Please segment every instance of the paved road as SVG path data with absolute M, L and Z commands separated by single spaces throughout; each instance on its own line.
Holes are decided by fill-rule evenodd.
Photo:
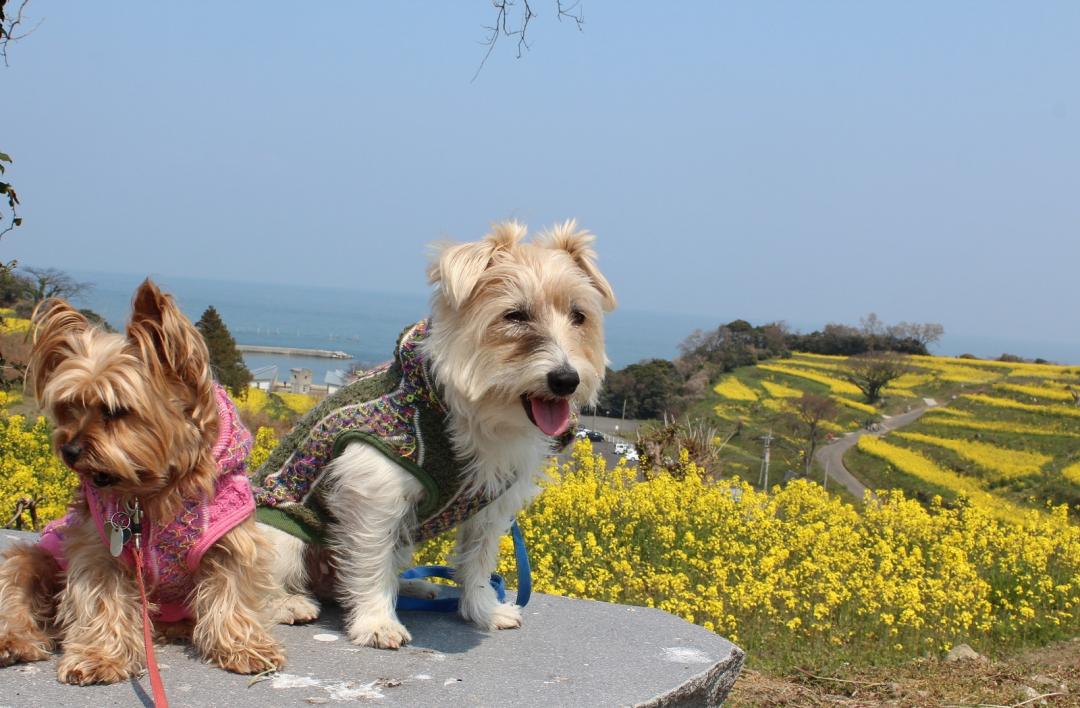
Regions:
M 869 432 L 861 430 L 848 434 L 835 442 L 826 445 L 818 449 L 814 457 L 825 471 L 827 478 L 840 483 L 853 495 L 858 499 L 863 500 L 867 487 L 846 469 L 843 464 L 843 455 L 856 444 L 861 436 Z M 879 430 L 871 434 L 876 435 L 905 426 L 915 421 L 930 408 L 926 405 L 922 405 L 910 411 L 881 421 Z

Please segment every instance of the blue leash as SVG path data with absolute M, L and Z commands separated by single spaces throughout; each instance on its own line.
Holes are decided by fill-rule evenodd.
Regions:
M 514 519 L 510 529 L 514 545 L 515 561 L 518 579 L 518 586 L 515 604 L 524 607 L 530 599 L 532 586 L 531 579 L 531 568 L 526 546 L 520 527 Z M 398 610 L 413 611 L 454 612 L 458 610 L 459 599 L 455 597 L 428 599 L 398 596 L 396 607 Z M 435 577 L 454 580 L 454 569 L 446 566 L 427 565 L 412 568 L 401 574 L 400 579 L 419 579 Z M 491 577 L 491 584 L 500 602 L 505 602 L 506 596 L 505 579 L 500 575 L 494 572 Z

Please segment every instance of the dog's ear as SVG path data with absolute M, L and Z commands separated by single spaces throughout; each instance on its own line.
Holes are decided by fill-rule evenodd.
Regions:
M 201 334 L 181 312 L 172 296 L 161 292 L 150 279 L 146 279 L 139 287 L 134 295 L 131 318 L 127 326 L 127 338 L 139 353 L 140 357 L 157 376 L 178 381 L 212 400 L 212 381 L 209 370 L 209 357 L 206 345 Z
M 547 247 L 567 252 L 578 267 L 586 274 L 600 294 L 603 309 L 608 312 L 616 308 L 616 300 L 611 286 L 595 265 L 596 254 L 592 247 L 594 236 L 584 229 L 579 229 L 575 220 L 569 220 L 554 227 L 544 235 Z
M 26 373 L 26 381 L 32 386 L 34 395 L 40 406 L 45 385 L 60 361 L 71 355 L 70 336 L 86 330 L 91 326 L 87 318 L 66 302 L 57 298 L 49 298 L 37 305 L 31 316 L 32 339 L 33 343 Z
M 514 220 L 493 225 L 492 232 L 483 239 L 477 242 L 444 244 L 436 247 L 436 252 L 428 271 L 429 283 L 438 286 L 446 299 L 454 309 L 460 309 L 471 297 L 482 275 L 492 264 L 500 252 L 508 251 L 526 235 L 526 227 Z

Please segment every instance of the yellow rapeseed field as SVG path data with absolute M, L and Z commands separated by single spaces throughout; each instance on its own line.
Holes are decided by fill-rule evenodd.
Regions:
M 919 373 L 909 372 L 890 382 L 889 387 L 900 389 L 907 389 L 924 386 L 933 382 L 937 377 L 931 373 Z
M 43 417 L 29 425 L 23 416 L 0 413 L 0 525 L 7 524 L 14 514 L 17 501 L 26 496 L 36 501 L 38 520 L 42 523 L 62 516 L 77 485 L 76 477 L 51 451 L 50 428 Z M 29 528 L 31 516 L 25 512 L 21 518 L 25 528 Z
M 755 391 L 747 386 L 737 379 L 733 377 L 725 377 L 718 382 L 714 387 L 715 392 L 726 399 L 740 401 L 756 401 L 758 397 Z
M 241 411 L 254 414 L 268 409 L 271 403 L 271 394 L 261 389 L 252 387 L 247 389 L 243 398 L 238 398 L 230 395 L 234 402 Z M 310 395 L 285 392 L 273 393 L 293 414 L 302 415 L 315 406 L 318 401 L 315 397 Z
M 780 383 L 766 380 L 762 380 L 760 385 L 774 398 L 798 398 L 802 396 L 803 392 L 799 390 Z
M 1043 405 L 1023 403 L 1009 398 L 996 397 L 983 394 L 967 394 L 963 397 L 968 400 L 986 405 L 1012 409 L 1042 415 L 1056 416 L 1068 418 L 1080 418 L 1080 407 L 1068 407 L 1060 405 Z
M 1019 522 L 1039 512 L 1024 508 L 986 491 L 975 479 L 957 474 L 941 467 L 932 460 L 915 451 L 894 445 L 874 436 L 862 436 L 857 443 L 858 449 L 883 460 L 900 471 L 942 488 L 964 495 L 992 515 L 1004 521 Z M 1065 517 L 1067 519 L 1067 508 L 1063 506 Z
M 1025 384 L 1006 383 L 998 383 L 993 386 L 994 389 L 1017 393 L 1039 399 L 1048 399 L 1056 401 L 1072 402 L 1073 398 L 1072 394 L 1063 388 L 1054 386 L 1041 386 Z
M 646 481 L 622 465 L 609 470 L 586 442 L 578 444 L 570 461 L 552 468 L 543 492 L 520 519 L 533 559 L 535 588 L 542 592 L 659 607 L 737 640 L 750 650 L 752 660 L 777 665 L 803 661 L 820 664 L 851 657 L 907 657 L 945 650 L 959 642 L 997 644 L 1069 633 L 1078 627 L 1075 610 L 1080 598 L 1080 530 L 1064 523 L 1064 508 L 1049 514 L 1018 511 L 1014 522 L 1002 520 L 977 503 L 946 509 L 937 500 L 926 506 L 893 491 L 869 500 L 861 513 L 812 483 L 800 480 L 766 494 L 738 481 L 712 482 L 684 456 L 678 477 L 663 472 Z M 440 537 L 419 550 L 417 562 L 446 562 L 453 540 Z M 499 572 L 514 578 L 510 541 L 505 540 Z
M 834 396 L 833 399 L 839 404 L 852 409 L 872 415 L 876 415 L 879 411 L 871 405 L 840 396 Z
M 1066 467 L 1062 470 L 1062 474 L 1066 479 L 1075 484 L 1080 485 L 1080 462 L 1076 462 Z
M 1073 430 L 1063 430 L 1053 426 L 1042 426 L 1028 425 L 1003 421 L 973 420 L 970 412 L 955 409 L 946 408 L 930 410 L 921 420 L 922 425 L 943 426 L 971 430 L 978 430 L 1009 433 L 1024 435 L 1045 436 L 1076 438 L 1080 437 L 1080 432 Z
M 1031 451 L 1010 449 L 973 440 L 946 438 L 910 432 L 897 432 L 892 434 L 900 438 L 937 446 L 950 450 L 987 471 L 994 473 L 993 477 L 1008 479 L 1038 474 L 1046 464 L 1053 460 L 1053 456 Z
M 30 326 L 30 320 L 5 316 L 0 317 L 0 334 L 23 334 L 29 332 Z
M 758 364 L 757 368 L 761 370 L 805 379 L 826 385 L 835 393 L 840 394 L 861 395 L 861 391 L 856 386 L 845 380 L 829 376 L 818 372 L 805 370 L 797 367 L 780 364 Z

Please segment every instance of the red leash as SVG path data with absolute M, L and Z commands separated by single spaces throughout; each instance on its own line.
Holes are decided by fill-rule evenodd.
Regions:
M 142 569 L 143 565 L 141 546 L 141 514 L 136 505 L 136 513 L 132 526 L 132 533 L 134 542 L 133 553 L 137 580 L 141 598 L 144 640 L 147 668 L 150 680 L 155 708 L 168 708 L 168 702 L 155 657 L 151 627 L 148 610 L 148 603 Z

